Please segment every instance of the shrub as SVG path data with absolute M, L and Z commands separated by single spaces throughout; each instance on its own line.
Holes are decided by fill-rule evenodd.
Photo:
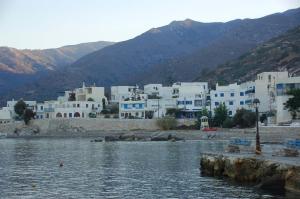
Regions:
M 256 114 L 254 112 L 244 109 L 238 109 L 236 113 L 233 118 L 234 125 L 239 126 L 241 128 L 253 127 L 255 125 L 256 119 Z
M 173 117 L 163 117 L 165 118 L 161 118 L 157 120 L 157 124 L 160 128 L 160 129 L 164 130 L 168 130 L 175 129 L 177 126 L 177 120 Z
M 215 107 L 214 113 L 215 111 L 214 121 L 214 125 L 218 126 L 222 126 L 223 122 L 227 119 L 228 115 L 228 110 L 225 104 L 223 103 L 224 104 L 220 104 L 216 109 Z
M 34 118 L 35 114 L 34 113 L 31 109 L 25 109 L 24 113 L 24 117 L 23 118 L 26 125 L 28 125 L 30 120 Z
M 15 113 L 20 117 L 22 117 L 26 108 L 26 103 L 22 100 L 19 101 L 15 104 L 14 109 Z
M 222 126 L 225 128 L 232 128 L 234 125 L 233 120 L 230 118 L 226 118 L 225 121 L 224 121 Z
M 104 115 L 104 118 L 111 118 L 109 114 L 105 114 L 107 115 Z

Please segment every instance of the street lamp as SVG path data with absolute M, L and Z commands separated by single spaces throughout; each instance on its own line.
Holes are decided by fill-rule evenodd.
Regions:
M 258 124 L 259 118 L 258 107 L 260 103 L 259 99 L 255 98 L 253 101 L 253 104 L 255 108 L 256 112 L 256 148 L 255 153 L 258 155 L 262 154 L 261 153 L 260 139 L 259 132 L 259 122 Z

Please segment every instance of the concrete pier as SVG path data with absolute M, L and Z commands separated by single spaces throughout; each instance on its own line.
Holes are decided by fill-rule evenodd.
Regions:
M 203 175 L 218 177 L 223 177 L 231 179 L 237 182 L 242 183 L 252 184 L 257 187 L 263 189 L 269 190 L 284 191 L 289 191 L 295 193 L 300 194 L 300 157 L 289 157 L 259 156 L 248 154 L 211 154 L 207 153 L 202 155 L 200 164 L 202 176 Z

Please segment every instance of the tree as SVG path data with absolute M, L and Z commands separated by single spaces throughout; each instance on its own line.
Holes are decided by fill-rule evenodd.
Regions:
M 224 103 L 220 104 L 217 108 L 214 109 L 215 114 L 214 118 L 214 122 L 216 126 L 222 126 L 223 122 L 225 121 L 228 116 L 228 110 L 225 104 L 226 103 Z
M 34 118 L 35 114 L 31 109 L 25 109 L 23 118 L 26 125 L 28 125 L 30 120 Z
M 253 112 L 249 110 L 242 108 L 237 110 L 235 116 L 234 114 L 233 121 L 234 125 L 240 127 L 240 128 L 244 128 L 253 127 L 255 125 L 256 119 L 256 114 Z
M 25 109 L 26 109 L 26 103 L 22 100 L 20 100 L 15 104 L 14 109 L 15 113 L 21 118 L 23 117 Z
M 300 112 L 300 89 L 293 89 L 289 91 L 288 90 L 287 94 L 292 96 L 292 97 L 288 99 L 289 100 L 285 103 L 285 107 L 288 109 L 291 114 L 293 119 L 296 119 L 297 113 Z
M 106 107 L 106 101 L 103 97 L 102 100 L 102 106 L 104 110 Z
M 69 96 L 68 101 L 76 101 L 76 94 L 74 92 L 70 92 L 72 93 L 69 93 Z

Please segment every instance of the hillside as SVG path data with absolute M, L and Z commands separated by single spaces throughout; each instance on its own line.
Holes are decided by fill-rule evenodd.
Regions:
M 41 50 L 21 50 L 13 48 L 7 47 L 0 47 L 0 72 L 5 72 L 23 74 L 32 74 L 43 71 L 50 70 L 56 70 L 62 67 L 70 64 L 74 62 L 81 57 L 88 54 L 92 52 L 103 48 L 112 44 L 112 42 L 99 41 L 101 42 L 94 42 L 86 43 L 75 45 L 71 45 L 58 48 L 49 49 Z
M 255 78 L 256 74 L 266 71 L 283 71 L 287 70 L 294 75 L 300 75 L 300 26 L 296 27 L 298 28 L 293 29 L 282 35 L 278 37 L 274 38 L 267 42 L 261 45 L 247 53 L 241 56 L 237 59 L 229 62 L 225 64 L 221 65 L 214 70 L 208 71 L 203 71 L 201 75 L 195 80 L 200 81 L 208 81 L 212 83 L 218 82 L 223 83 L 242 82 L 253 79 Z
M 182 21 L 175 21 L 165 26 L 152 29 L 130 40 L 124 41 L 89 54 L 81 58 L 69 67 L 62 70 L 52 72 L 47 76 L 42 76 L 34 82 L 26 85 L 8 93 L 4 99 L 15 98 L 35 99 L 42 100 L 55 98 L 61 91 L 79 86 L 83 80 L 88 84 L 96 83 L 98 85 L 104 86 L 134 84 L 140 84 L 152 82 L 157 82 L 168 83 L 172 81 L 191 81 L 195 79 L 202 70 L 212 69 L 219 65 L 231 60 L 235 59 L 264 42 L 285 32 L 290 29 L 300 25 L 300 8 L 283 12 L 256 19 L 239 19 L 224 23 L 204 23 L 193 21 L 189 19 Z

